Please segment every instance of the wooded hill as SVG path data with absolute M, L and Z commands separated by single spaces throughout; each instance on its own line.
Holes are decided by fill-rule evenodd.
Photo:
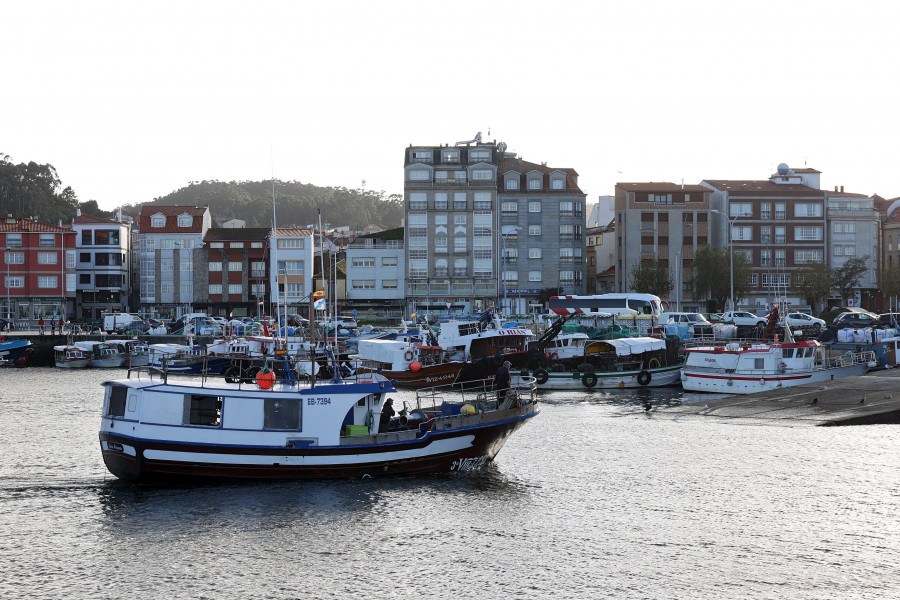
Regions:
M 401 225 L 403 214 L 402 196 L 380 192 L 333 187 L 321 187 L 294 181 L 276 181 L 274 191 L 278 227 L 316 225 L 321 211 L 322 222 L 335 226 L 347 226 L 360 230 L 370 224 L 391 228 Z M 112 219 L 116 210 L 100 210 L 95 200 L 80 202 L 74 189 L 68 185 L 64 188 L 53 165 L 32 162 L 15 164 L 8 156 L 0 153 L 0 216 L 35 217 L 41 222 L 70 224 L 79 207 L 83 213 Z M 147 204 L 208 206 L 214 220 L 220 218 L 245 220 L 248 227 L 267 227 L 272 225 L 273 209 L 273 187 L 271 181 L 243 182 L 193 181 L 187 186 L 152 200 Z M 123 214 L 133 216 L 139 214 L 142 204 L 121 206 Z

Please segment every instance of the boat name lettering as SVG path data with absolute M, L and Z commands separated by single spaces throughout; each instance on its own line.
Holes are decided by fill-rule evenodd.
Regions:
M 487 456 L 481 456 L 479 457 L 474 457 L 454 460 L 451 466 L 451 471 L 471 471 L 480 469 L 487 463 Z
M 707 362 L 716 363 L 717 361 L 716 359 L 712 358 L 705 358 L 704 360 Z
M 327 397 L 320 397 L 316 398 L 308 398 L 308 405 L 312 406 L 315 405 L 328 405 L 331 403 L 331 399 Z

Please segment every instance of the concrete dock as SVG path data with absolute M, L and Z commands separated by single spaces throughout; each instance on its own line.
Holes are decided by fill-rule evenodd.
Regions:
M 900 368 L 892 368 L 834 380 L 823 383 L 799 385 L 755 394 L 730 396 L 724 399 L 712 394 L 713 399 L 706 400 L 700 395 L 696 399 L 678 406 L 657 409 L 657 414 L 662 413 L 681 419 L 688 418 L 712 418 L 718 420 L 749 420 L 764 421 L 791 426 L 801 425 L 822 426 L 880 424 L 900 424 Z

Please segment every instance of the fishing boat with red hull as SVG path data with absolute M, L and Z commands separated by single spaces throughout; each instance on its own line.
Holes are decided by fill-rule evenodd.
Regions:
M 276 479 L 333 478 L 401 474 L 445 473 L 477 469 L 492 461 L 510 435 L 539 413 L 534 397 L 534 382 L 518 386 L 498 402 L 493 392 L 462 391 L 452 386 L 418 390 L 415 406 L 406 406 L 395 416 L 388 395 L 396 391 L 389 379 L 375 373 L 311 384 L 290 377 L 275 382 L 275 371 L 262 370 L 254 382 L 229 383 L 217 376 L 191 376 L 169 372 L 129 371 L 129 378 L 103 382 L 105 389 L 99 438 L 104 461 L 110 473 L 124 480 L 199 480 L 211 478 Z

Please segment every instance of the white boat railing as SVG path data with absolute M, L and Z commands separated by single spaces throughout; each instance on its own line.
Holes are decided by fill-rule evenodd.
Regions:
M 479 412 L 491 410 L 501 410 L 517 404 L 522 405 L 536 402 L 535 395 L 537 386 L 535 377 L 520 377 L 518 382 L 503 390 L 494 390 L 492 378 L 438 386 L 416 390 L 416 409 L 427 411 L 437 409 L 446 404 L 472 405 Z

